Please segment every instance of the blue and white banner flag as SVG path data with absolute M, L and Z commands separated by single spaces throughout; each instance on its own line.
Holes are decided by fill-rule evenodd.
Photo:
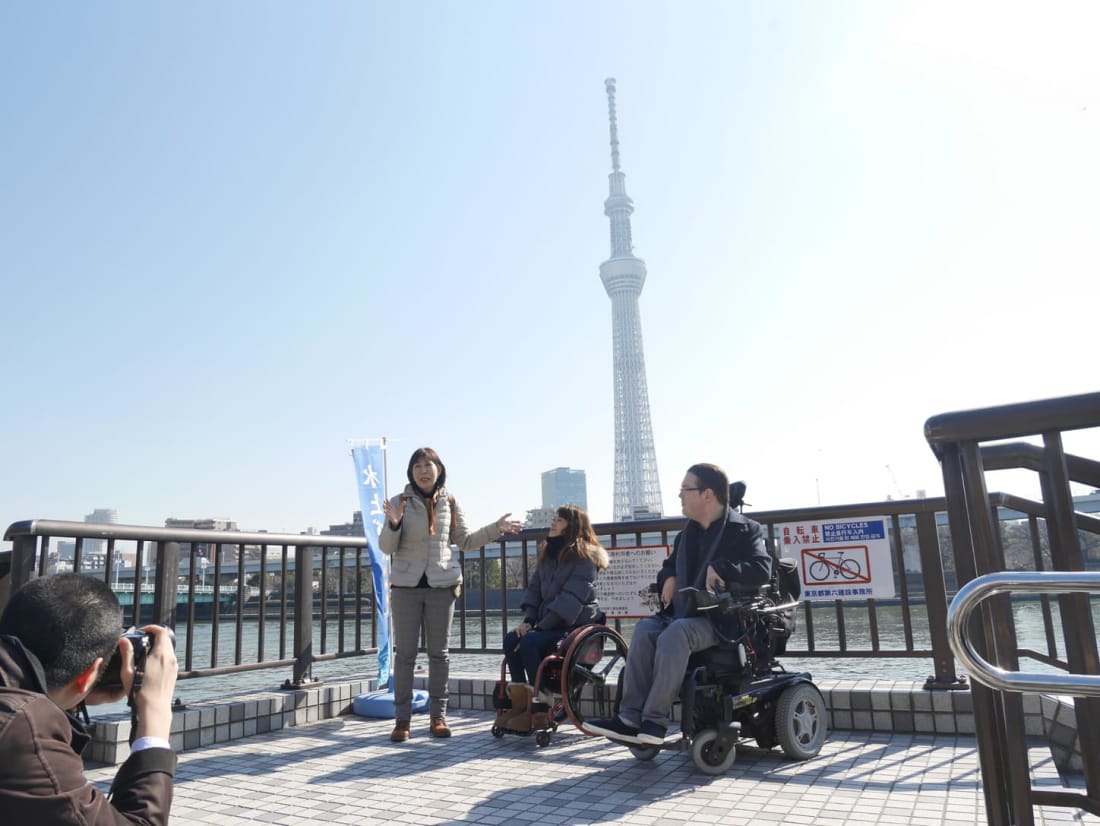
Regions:
M 378 685 L 391 687 L 391 646 L 389 592 L 390 575 L 389 558 L 380 551 L 379 538 L 385 517 L 383 507 L 385 496 L 385 469 L 382 445 L 377 445 L 355 446 L 352 450 L 355 466 L 364 527 L 371 567 L 375 606 L 375 623 L 377 630 L 378 652 Z

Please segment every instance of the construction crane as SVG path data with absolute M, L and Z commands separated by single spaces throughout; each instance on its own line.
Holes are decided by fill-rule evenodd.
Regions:
M 886 463 L 885 467 L 892 483 L 898 499 L 908 498 L 903 492 L 900 487 L 890 465 Z M 888 495 L 888 499 L 896 498 L 895 497 Z

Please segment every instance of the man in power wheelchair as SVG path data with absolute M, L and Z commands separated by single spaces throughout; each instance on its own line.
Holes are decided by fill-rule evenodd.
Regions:
M 638 759 L 650 759 L 662 748 L 691 749 L 697 766 L 708 773 L 722 773 L 733 763 L 737 740 L 754 736 L 760 746 L 770 748 L 778 742 L 788 754 L 803 760 L 819 752 L 826 728 L 824 702 L 808 674 L 788 674 L 773 659 L 789 631 L 787 620 L 793 617 L 793 602 L 785 599 L 759 524 L 743 516 L 737 509 L 744 485 L 734 485 L 735 502 L 725 473 L 713 464 L 696 464 L 686 472 L 680 491 L 683 513 L 688 518 L 657 578 L 663 610 L 637 624 L 620 681 L 617 715 L 585 721 L 584 730 L 628 745 Z M 667 740 L 676 698 L 682 698 L 680 739 Z

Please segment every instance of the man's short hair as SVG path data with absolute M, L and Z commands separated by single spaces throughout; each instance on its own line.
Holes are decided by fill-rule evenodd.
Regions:
M 687 471 L 698 479 L 700 490 L 712 490 L 720 504 L 727 508 L 729 504 L 729 484 L 727 475 L 719 466 L 709 463 L 700 463 L 691 466 Z
M 12 594 L 0 618 L 0 634 L 15 636 L 41 663 L 45 674 L 47 690 L 52 691 L 66 686 L 82 673 L 99 657 L 109 658 L 118 642 L 122 627 L 122 610 L 116 596 L 105 583 L 92 577 L 74 573 L 64 573 L 32 579 Z

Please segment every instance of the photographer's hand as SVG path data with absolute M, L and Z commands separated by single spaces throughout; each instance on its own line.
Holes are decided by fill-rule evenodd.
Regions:
M 178 664 L 174 648 L 173 638 L 169 629 L 163 626 L 151 625 L 141 629 L 154 637 L 153 645 L 146 655 L 142 687 L 133 695 L 137 714 L 136 737 L 156 737 L 169 741 L 172 718 L 171 709 L 178 672 Z M 124 685 L 132 685 L 134 675 L 131 657 L 126 657 L 122 675 Z
M 132 656 L 133 650 L 131 642 L 127 639 L 121 637 L 118 644 L 123 665 L 121 670 L 122 680 L 122 685 L 114 688 L 103 686 L 99 684 L 88 694 L 84 701 L 85 705 L 97 705 L 121 701 L 127 696 L 133 677 Z

